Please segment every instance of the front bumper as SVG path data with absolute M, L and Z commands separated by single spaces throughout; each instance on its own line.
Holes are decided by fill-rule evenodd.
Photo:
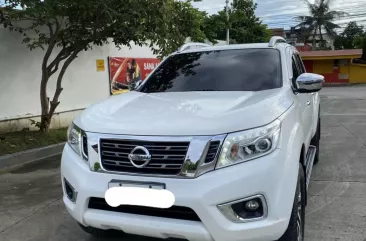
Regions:
M 66 143 L 62 157 L 61 169 L 62 181 L 64 178 L 78 191 L 76 203 L 71 202 L 66 196 L 64 191 L 64 203 L 71 216 L 83 225 L 104 229 L 112 228 L 122 230 L 127 233 L 162 238 L 180 238 L 195 241 L 215 241 L 276 240 L 280 238 L 287 228 L 293 204 L 297 180 L 298 158 L 279 149 L 264 157 L 244 163 L 225 168 L 207 173 L 195 179 L 154 178 L 150 177 L 120 175 L 92 172 L 86 162 L 82 160 Z M 158 182 L 166 184 L 166 188 L 174 194 L 176 199 L 175 205 L 192 208 L 197 214 L 202 222 L 172 219 L 128 214 L 124 214 L 107 211 L 88 209 L 89 197 L 104 198 L 109 182 L 113 179 L 129 181 Z M 235 223 L 228 220 L 220 211 L 217 206 L 218 205 L 258 194 L 263 194 L 267 202 L 268 214 L 266 219 L 259 221 L 244 223 Z

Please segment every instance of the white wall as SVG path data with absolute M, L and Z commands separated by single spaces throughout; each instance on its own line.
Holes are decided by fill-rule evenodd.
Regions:
M 38 117 L 41 113 L 39 93 L 41 76 L 41 65 L 44 52 L 38 49 L 31 51 L 22 43 L 21 35 L 15 32 L 11 32 L 7 29 L 0 27 L 0 132 L 20 130 L 29 127 L 29 120 L 23 118 Z M 53 127 L 67 126 L 79 111 L 91 104 L 109 97 L 109 88 L 108 65 L 107 56 L 120 57 L 155 57 L 151 50 L 147 47 L 132 46 L 132 50 L 125 46 L 119 51 L 113 43 L 102 47 L 95 47 L 90 51 L 80 53 L 78 57 L 69 67 L 64 77 L 62 85 L 64 89 L 59 99 L 60 104 L 55 112 L 62 112 L 55 116 Z M 55 88 L 57 74 L 50 79 L 48 86 L 48 95 L 52 99 Z M 97 72 L 96 67 L 96 59 L 105 59 L 105 72 Z M 56 50 L 53 56 L 57 54 Z

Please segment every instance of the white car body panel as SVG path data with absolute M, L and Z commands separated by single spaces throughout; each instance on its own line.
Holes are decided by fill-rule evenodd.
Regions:
M 194 92 L 168 92 L 147 94 L 135 91 L 112 97 L 105 101 L 91 105 L 73 122 L 87 134 L 88 159 L 85 160 L 73 150 L 69 144 L 65 145 L 61 162 L 61 176 L 64 195 L 63 200 L 70 215 L 80 224 L 100 229 L 116 229 L 133 234 L 162 238 L 182 238 L 191 241 L 243 241 L 278 240 L 285 232 L 289 224 L 297 183 L 298 171 L 317 129 L 320 98 L 318 93 L 296 93 L 292 85 L 293 72 L 291 58 L 293 54 L 298 54 L 294 48 L 282 43 L 274 47 L 280 51 L 283 83 L 281 88 L 256 92 L 233 91 L 227 92 L 214 91 Z M 271 153 L 255 159 L 219 169 L 214 166 L 202 175 L 187 177 L 168 177 L 110 172 L 94 167 L 101 161 L 100 136 L 112 136 L 118 140 L 128 136 L 135 138 L 176 138 L 218 136 L 264 126 L 276 120 L 281 120 L 281 126 L 278 145 Z M 103 199 L 110 180 L 161 183 L 175 196 L 175 205 L 190 208 L 199 216 L 200 221 L 191 221 L 141 215 L 128 214 L 88 208 L 89 199 L 93 197 Z M 262 220 L 239 223 L 232 222 L 219 210 L 218 205 L 260 194 L 264 196 L 268 210 L 267 216 Z M 248 44 L 204 48 L 210 50 L 223 48 L 228 49 L 253 48 L 268 48 L 268 44 Z M 70 183 L 77 193 L 75 201 L 68 198 L 65 189 L 65 180 Z M 194 49 L 185 52 L 194 52 L 200 50 Z M 200 151 L 198 158 L 204 156 Z
M 110 174 L 91 172 L 87 163 L 80 159 L 75 161 L 80 157 L 66 144 L 62 157 L 61 170 L 64 178 L 71 182 L 78 193 L 77 203 L 73 203 L 64 196 L 64 202 L 70 214 L 80 223 L 103 229 L 114 227 L 129 233 L 165 238 L 179 236 L 192 240 L 217 241 L 227 241 L 266 240 L 266 238 L 278 238 L 282 235 L 288 224 L 288 217 L 291 210 L 294 190 L 296 186 L 297 173 L 290 171 L 298 168 L 299 163 L 291 161 L 299 155 L 286 153 L 279 149 L 268 156 L 251 162 L 244 163 L 208 173 L 195 179 L 189 180 L 166 178 L 156 178 L 137 176 L 123 176 L 115 174 Z M 200 217 L 202 224 L 193 221 L 173 220 L 163 218 L 145 217 L 137 215 L 122 215 L 111 212 L 87 209 L 88 197 L 96 197 L 103 198 L 108 187 L 108 183 L 113 179 L 120 179 L 132 181 L 150 181 L 165 183 L 167 187 L 176 197 L 176 205 L 192 208 Z M 263 193 L 271 207 L 267 219 L 263 221 L 244 224 L 235 224 L 226 219 L 217 208 L 216 205 L 258 193 Z M 283 136 L 284 139 L 291 139 L 287 136 Z M 289 175 L 282 175 L 286 171 Z M 263 232 L 264 228 L 268 231 Z
M 110 98 L 106 101 L 88 108 L 79 118 L 75 120 L 76 125 L 85 127 L 85 131 L 95 132 L 99 133 L 133 135 L 162 135 L 166 136 L 185 135 L 213 135 L 233 132 L 241 130 L 249 129 L 270 123 L 284 113 L 294 103 L 290 94 L 280 89 L 257 92 L 197 92 L 161 93 L 147 94 L 136 92 L 131 92 Z

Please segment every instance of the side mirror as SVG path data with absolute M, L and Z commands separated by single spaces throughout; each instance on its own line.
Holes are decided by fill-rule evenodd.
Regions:
M 300 93 L 308 93 L 317 92 L 321 90 L 323 86 L 324 80 L 324 76 L 316 74 L 310 73 L 302 73 L 296 80 L 296 90 Z

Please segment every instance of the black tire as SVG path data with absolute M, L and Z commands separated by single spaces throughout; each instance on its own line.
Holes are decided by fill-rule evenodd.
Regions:
M 316 147 L 316 152 L 314 160 L 314 165 L 316 165 L 319 161 L 320 145 L 321 127 L 321 122 L 319 117 L 318 119 L 318 123 L 316 133 L 311 142 L 311 146 L 312 145 Z
M 125 234 L 121 231 L 115 230 L 105 230 L 92 227 L 88 226 L 89 227 L 86 227 L 83 225 L 79 223 L 78 223 L 81 228 L 82 229 L 87 233 L 97 238 L 106 238 L 119 237 Z
M 293 207 L 288 227 L 284 234 L 278 241 L 304 241 L 305 219 L 305 198 L 306 196 L 305 191 L 306 187 L 305 178 L 304 172 L 302 167 L 300 164 L 298 179 L 297 187 L 295 195 Z

